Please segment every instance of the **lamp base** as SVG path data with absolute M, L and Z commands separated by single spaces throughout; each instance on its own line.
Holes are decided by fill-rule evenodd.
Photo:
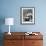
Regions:
M 12 33 L 8 32 L 9 35 L 12 35 L 10 34 Z

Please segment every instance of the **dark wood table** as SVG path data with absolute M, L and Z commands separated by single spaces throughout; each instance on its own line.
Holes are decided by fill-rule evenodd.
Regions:
M 11 35 L 8 35 L 6 31 L 4 34 L 4 46 L 43 46 L 43 35 L 39 32 L 34 32 L 32 33 L 37 33 L 38 35 L 31 34 L 29 35 L 25 35 L 26 32 L 11 32 Z

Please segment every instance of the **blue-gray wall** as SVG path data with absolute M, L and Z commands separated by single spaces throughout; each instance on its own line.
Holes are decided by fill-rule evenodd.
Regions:
M 13 17 L 15 19 L 15 23 L 14 26 L 11 27 L 11 31 L 14 32 L 15 31 L 16 32 L 20 32 L 18 31 L 23 32 L 27 32 L 27 31 L 31 32 L 32 30 L 32 32 L 36 31 L 40 32 L 38 31 L 43 32 L 44 32 L 43 35 L 46 31 L 46 0 L 0 0 L 0 18 L 2 21 L 7 17 Z M 24 25 L 20 24 L 20 7 L 35 7 L 35 24 L 33 25 Z M 0 32 L 8 32 L 8 26 L 3 23 L 1 23 L 0 26 Z
M 46 18 L 46 0 L 1 0 L 1 13 L 0 17 L 3 17 L 1 18 L 6 17 L 4 18 L 9 17 L 13 17 L 15 19 L 15 23 L 13 27 L 12 25 L 11 31 L 38 31 L 42 32 L 46 31 L 46 20 L 45 22 Z M 33 25 L 24 25 L 20 24 L 20 7 L 35 7 L 35 24 Z M 4 23 L 1 27 L 2 32 L 8 31 L 8 29 L 7 25 L 4 25 Z

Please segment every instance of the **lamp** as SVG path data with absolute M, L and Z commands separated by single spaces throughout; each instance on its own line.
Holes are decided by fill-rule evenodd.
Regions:
M 14 23 L 14 18 L 5 18 L 5 25 L 9 25 L 9 30 L 8 34 L 11 35 L 10 30 L 10 25 L 13 25 Z

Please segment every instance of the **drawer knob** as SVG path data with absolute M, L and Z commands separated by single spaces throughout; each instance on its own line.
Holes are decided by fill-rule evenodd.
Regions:
M 35 42 L 32 42 L 33 45 Z

